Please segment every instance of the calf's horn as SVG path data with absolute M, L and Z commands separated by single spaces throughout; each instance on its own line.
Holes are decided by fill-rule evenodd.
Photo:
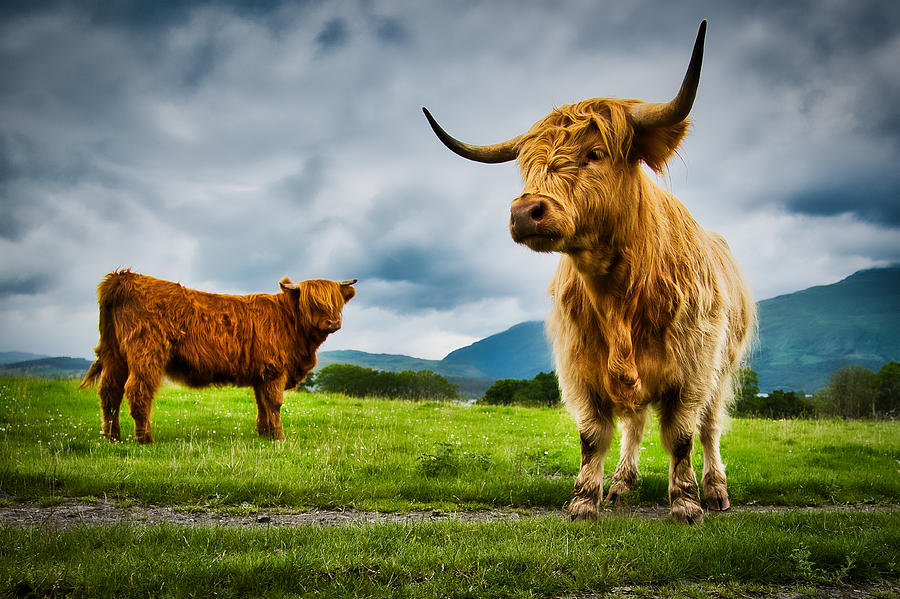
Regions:
M 351 279 L 353 280 L 349 280 L 341 281 L 339 284 L 342 286 L 349 286 L 354 284 L 357 283 L 358 279 Z
M 631 111 L 631 117 L 634 124 L 639 127 L 645 128 L 664 127 L 676 124 L 684 120 L 689 114 L 696 95 L 700 77 L 707 21 L 702 20 L 694 46 L 692 56 L 680 89 L 676 97 L 668 103 L 644 103 L 636 105 Z
M 437 137 L 453 152 L 465 158 L 482 163 L 500 163 L 514 160 L 518 154 L 518 142 L 521 136 L 516 137 L 508 141 L 497 144 L 481 146 L 473 145 L 462 142 L 449 135 L 436 121 L 428 110 L 423 106 L 423 111 Z

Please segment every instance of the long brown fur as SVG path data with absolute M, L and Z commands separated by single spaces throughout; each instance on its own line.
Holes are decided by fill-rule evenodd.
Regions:
M 549 290 L 554 302 L 547 323 L 563 398 L 580 432 L 581 466 L 568 512 L 575 519 L 595 518 L 603 498 L 603 461 L 610 444 L 614 419 L 619 418 L 622 435 L 621 457 L 605 498 L 617 504 L 637 483 L 639 451 L 649 405 L 659 410 L 661 439 L 670 456 L 669 491 L 672 517 L 683 522 L 700 522 L 703 516 L 698 485 L 690 461 L 697 431 L 704 449 L 703 491 L 709 509 L 724 510 L 730 506 L 719 444 L 727 406 L 733 395 L 734 377 L 756 329 L 756 312 L 751 293 L 723 238 L 700 227 L 682 203 L 653 182 L 644 167 L 661 174 L 690 127 L 687 116 L 699 78 L 705 22 L 700 29 L 683 87 L 672 103 L 645 105 L 636 100 L 592 99 L 556 109 L 522 135 L 492 146 L 473 146 L 454 139 L 424 110 L 436 136 L 456 154 L 482 163 L 518 159 L 524 183 L 523 193 L 511 203 L 510 231 L 514 240 L 536 251 L 563 254 Z
M 725 411 L 733 393 L 733 378 L 755 329 L 756 313 L 749 289 L 722 237 L 702 229 L 678 200 L 655 184 L 643 169 L 641 162 L 660 173 L 688 130 L 688 119 L 670 127 L 638 130 L 628 117 L 635 100 L 593 99 L 557 109 L 530 129 L 519 142 L 518 159 L 526 188 L 512 205 L 543 202 L 536 228 L 541 237 L 515 239 L 538 251 L 557 251 L 563 254 L 549 290 L 554 302 L 547 322 L 564 401 L 578 424 L 582 448 L 582 465 L 569 511 L 573 518 L 594 518 L 603 496 L 603 459 L 610 443 L 614 417 L 619 416 L 623 436 L 622 456 L 606 498 L 616 503 L 636 485 L 639 448 L 649 405 L 660 411 L 662 442 L 672 458 L 669 489 L 673 516 L 679 521 L 698 522 L 702 519 L 698 486 L 690 463 L 694 433 L 699 430 L 705 456 L 703 488 L 710 509 L 728 509 L 729 503 L 719 443 Z M 511 226 L 514 239 L 518 234 L 514 216 Z
M 98 286 L 100 343 L 95 350 L 97 358 L 82 381 L 81 388 L 98 383 L 104 434 L 110 441 L 120 441 L 119 410 L 124 393 L 128 399 L 131 414 L 135 422 L 135 438 L 142 443 L 153 442 L 149 420 L 152 401 L 164 375 L 194 388 L 224 383 L 253 387 L 258 410 L 257 429 L 261 436 L 284 439 L 280 413 L 284 390 L 299 384 L 316 364 L 316 351 L 330 333 L 340 328 L 342 306 L 356 294 L 349 282 L 310 280 L 294 285 L 284 277 L 280 294 L 226 295 L 193 290 L 175 283 L 122 270 L 108 274 Z

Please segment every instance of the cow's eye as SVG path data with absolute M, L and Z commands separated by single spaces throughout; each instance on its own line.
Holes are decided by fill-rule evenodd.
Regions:
M 601 161 L 605 158 L 605 153 L 602 149 L 596 148 L 587 153 L 585 160 L 585 164 Z

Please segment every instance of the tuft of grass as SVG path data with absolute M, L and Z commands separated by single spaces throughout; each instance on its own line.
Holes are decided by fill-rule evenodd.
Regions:
M 383 511 L 483 509 L 493 507 L 561 509 L 570 498 L 580 461 L 578 435 L 574 422 L 564 409 L 464 405 L 288 393 L 282 412 L 287 440 L 280 443 L 258 438 L 255 429 L 255 403 L 249 389 L 211 388 L 198 391 L 166 384 L 155 399 L 152 418 L 156 444 L 142 447 L 133 440 L 133 423 L 124 404 L 121 418 L 124 442 L 112 444 L 101 438 L 99 407 L 95 390 L 77 390 L 77 381 L 0 378 L 0 489 L 18 499 L 89 497 L 199 509 L 240 510 L 245 504 L 260 508 L 352 508 Z M 722 442 L 732 504 L 808 505 L 900 502 L 900 422 L 777 421 L 734 419 Z M 639 485 L 627 502 L 635 506 L 667 503 L 668 459 L 660 444 L 656 421 L 652 419 L 641 447 Z M 617 438 L 606 460 L 607 477 L 614 471 L 618 456 Z M 697 444 L 694 466 L 700 477 L 703 453 Z
M 702 589 L 743 589 L 778 584 L 814 589 L 827 585 L 895 579 L 900 573 L 896 550 L 900 545 L 900 519 L 889 513 L 743 514 L 711 516 L 704 527 L 683 527 L 667 521 L 614 517 L 591 523 L 574 523 L 555 517 L 483 524 L 449 521 L 409 524 L 384 524 L 342 527 L 253 528 L 154 526 L 77 527 L 54 531 L 42 529 L 4 529 L 0 539 L 0 593 L 14 595 L 26 587 L 37 596 L 65 594 L 99 597 L 238 597 L 242 596 L 443 597 L 544 597 L 605 593 L 623 585 L 661 589 L 665 596 L 707 596 Z

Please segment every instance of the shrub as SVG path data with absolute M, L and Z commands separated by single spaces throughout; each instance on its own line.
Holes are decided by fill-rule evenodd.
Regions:
M 560 395 L 557 378 L 555 372 L 545 373 L 541 372 L 531 380 L 513 379 L 501 379 L 495 382 L 484 394 L 479 403 L 494 405 L 510 405 L 514 404 L 523 405 L 552 407 L 558 404 L 560 400 Z
M 314 379 L 315 389 L 326 392 L 341 393 L 355 397 L 372 396 L 399 399 L 454 399 L 458 397 L 456 385 L 450 383 L 440 375 L 430 370 L 394 372 L 383 371 L 347 364 L 332 364 L 317 372 Z

